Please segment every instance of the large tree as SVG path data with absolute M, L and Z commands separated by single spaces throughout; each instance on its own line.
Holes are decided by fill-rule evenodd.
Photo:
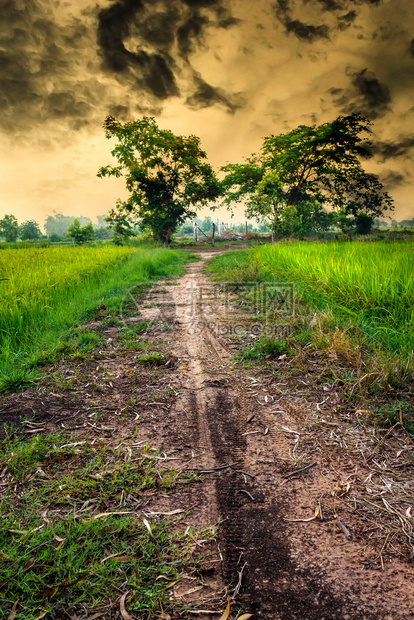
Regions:
M 116 138 L 118 142 L 112 151 L 112 155 L 117 158 L 119 165 L 115 166 L 109 165 L 99 168 L 98 177 L 124 175 L 130 196 L 126 202 L 118 201 L 117 207 L 110 212 L 108 220 L 115 222 L 119 220 L 120 215 L 124 215 L 133 221 L 140 221 L 143 226 L 150 228 L 155 238 L 167 246 L 175 228 L 186 219 L 195 217 L 195 207 L 213 201 L 220 195 L 221 187 L 211 167 L 206 161 L 206 153 L 201 149 L 199 137 L 193 136 L 176 136 L 173 132 L 159 128 L 154 118 L 146 117 L 136 121 L 123 123 L 109 115 L 104 124 L 106 138 Z
M 268 216 L 269 212 L 273 213 L 275 222 L 282 221 L 295 210 L 303 220 L 307 218 L 317 226 L 321 216 L 321 207 L 325 206 L 347 215 L 357 216 L 361 212 L 375 217 L 393 209 L 393 202 L 375 175 L 364 172 L 362 160 L 371 156 L 368 144 L 363 134 L 371 131 L 370 122 L 358 114 L 341 116 L 331 122 L 316 126 L 300 126 L 285 134 L 265 137 L 260 153 L 251 157 L 245 164 L 229 164 L 223 168 L 226 174 L 223 184 L 227 191 L 226 202 L 245 201 L 251 214 Z

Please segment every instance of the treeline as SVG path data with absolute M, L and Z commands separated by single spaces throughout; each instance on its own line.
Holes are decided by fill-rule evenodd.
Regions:
M 75 244 L 79 244 L 94 240 L 111 239 L 113 236 L 113 230 L 107 223 L 105 219 L 106 215 L 98 215 L 96 219 L 96 225 L 92 222 L 91 218 L 83 216 L 78 217 L 72 216 L 67 216 L 54 211 L 53 214 L 48 216 L 44 224 L 45 234 L 42 233 L 39 223 L 35 219 L 28 220 L 20 224 L 15 216 L 7 213 L 0 221 L 0 237 L 4 238 L 6 242 L 14 243 L 18 240 L 25 241 L 33 241 L 48 240 L 51 242 L 61 242 L 72 239 Z

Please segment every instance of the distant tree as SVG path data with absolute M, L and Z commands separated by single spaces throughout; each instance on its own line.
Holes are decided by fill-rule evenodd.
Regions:
M 29 220 L 25 222 L 20 226 L 20 238 L 23 240 L 33 240 L 41 238 L 42 234 L 39 227 L 38 223 L 34 220 Z
M 81 227 L 79 219 L 75 218 L 72 224 L 69 226 L 67 234 L 69 237 L 73 238 L 76 245 L 81 245 L 85 243 L 94 239 L 94 231 L 91 221 L 85 226 Z
M 53 243 L 56 243 L 62 241 L 63 241 L 63 236 L 56 234 L 58 233 L 53 233 L 49 236 L 49 240 Z
M 96 215 L 97 224 L 96 228 L 103 228 L 107 226 L 107 224 L 106 219 L 107 215 L 98 215 L 97 217 Z
M 96 228 L 95 228 L 94 232 L 95 236 L 95 239 L 100 240 L 112 239 L 114 233 L 113 232 L 112 228 L 107 226 Z
M 206 216 L 203 220 L 200 226 L 201 229 L 206 233 L 211 232 L 213 229 L 213 222 L 211 217 L 210 216 Z
M 20 230 L 18 223 L 18 221 L 14 215 L 8 215 L 4 216 L 0 221 L 0 235 L 5 237 L 7 242 L 16 242 L 17 238 L 19 234 Z
M 44 226 L 47 236 L 50 237 L 54 233 L 58 235 L 62 235 L 66 234 L 67 230 L 74 220 L 74 216 L 66 216 L 53 210 L 53 215 L 49 215 L 46 219 Z
M 187 219 L 195 216 L 194 208 L 215 200 L 220 194 L 220 185 L 211 167 L 206 161 L 206 154 L 200 147 L 200 139 L 195 136 L 176 136 L 171 131 L 160 129 L 154 118 L 146 117 L 133 122 L 122 123 L 109 115 L 104 124 L 106 138 L 116 138 L 118 142 L 111 154 L 118 159 L 119 165 L 101 167 L 98 172 L 98 177 L 125 175 L 126 183 L 130 196 L 126 202 L 121 203 L 109 213 L 109 220 L 115 222 L 120 213 L 133 220 L 140 219 L 144 225 L 152 230 L 154 237 L 165 245 L 168 245 L 172 234 L 178 225 Z

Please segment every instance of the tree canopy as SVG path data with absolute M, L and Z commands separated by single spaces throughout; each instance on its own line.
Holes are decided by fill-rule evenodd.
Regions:
M 393 209 L 393 202 L 376 176 L 364 171 L 361 160 L 371 156 L 369 144 L 361 134 L 369 133 L 371 123 L 359 114 L 352 114 L 348 116 L 341 116 L 329 123 L 309 126 L 301 125 L 286 134 L 265 137 L 260 153 L 253 155 L 243 164 L 229 164 L 221 169 L 227 173 L 222 184 L 226 190 L 226 202 L 245 202 L 248 215 L 265 218 L 275 228 L 291 220 L 306 226 L 323 227 L 327 215 L 322 210 L 323 206 L 333 209 L 346 217 L 350 215 L 357 217 L 361 212 L 372 217 Z
M 38 223 L 34 220 L 28 220 L 21 224 L 20 229 L 20 238 L 23 240 L 34 240 L 39 239 L 42 235 Z
M 75 245 L 81 245 L 94 239 L 94 231 L 93 226 L 91 222 L 82 227 L 78 218 L 75 218 L 72 224 L 68 228 L 67 236 L 73 238 Z
M 173 132 L 159 128 L 154 118 L 146 117 L 136 121 L 123 123 L 109 115 L 104 124 L 106 138 L 115 138 L 119 141 L 111 152 L 120 164 L 116 166 L 109 165 L 101 167 L 98 172 L 98 177 L 124 175 L 127 189 L 130 193 L 129 199 L 124 202 L 118 201 L 117 206 L 109 214 L 107 221 L 117 223 L 123 215 L 128 220 L 140 221 L 142 225 L 150 229 L 156 239 L 168 245 L 171 235 L 179 224 L 196 215 L 194 209 L 216 199 L 220 195 L 221 187 L 212 168 L 207 162 L 206 153 L 201 149 L 199 138 L 193 135 L 187 136 L 176 136 Z
M 20 227 L 19 227 L 17 218 L 13 215 L 7 213 L 0 221 L 0 236 L 4 236 L 7 242 L 16 242 L 18 236 L 20 231 Z

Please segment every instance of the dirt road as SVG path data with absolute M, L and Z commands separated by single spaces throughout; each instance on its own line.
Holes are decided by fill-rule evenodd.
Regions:
M 149 300 L 176 313 L 172 353 L 179 360 L 176 369 L 180 383 L 179 393 L 170 414 L 169 445 L 181 441 L 192 448 L 195 468 L 208 471 L 201 489 L 194 489 L 198 496 L 187 498 L 196 522 L 210 524 L 220 520 L 219 545 L 224 559 L 218 585 L 227 587 L 243 610 L 262 620 L 292 619 L 407 618 L 414 616 L 414 567 L 394 557 L 379 563 L 370 560 L 370 539 L 358 531 L 358 515 L 342 505 L 341 498 L 351 495 L 353 485 L 372 473 L 361 457 L 343 449 L 350 427 L 348 419 L 343 422 L 344 428 L 326 411 L 320 416 L 322 395 L 307 380 L 288 382 L 282 373 L 260 375 L 233 364 L 229 338 L 218 336 L 232 331 L 222 300 L 201 271 L 209 253 L 204 253 L 200 262 L 191 263 L 184 278 Z M 317 414 L 316 425 L 324 426 L 325 436 L 314 435 L 308 419 Z M 330 436 L 333 428 L 344 436 L 343 444 L 323 440 Z M 370 431 L 358 428 L 361 445 L 370 440 Z M 306 440 L 298 449 L 299 439 Z

